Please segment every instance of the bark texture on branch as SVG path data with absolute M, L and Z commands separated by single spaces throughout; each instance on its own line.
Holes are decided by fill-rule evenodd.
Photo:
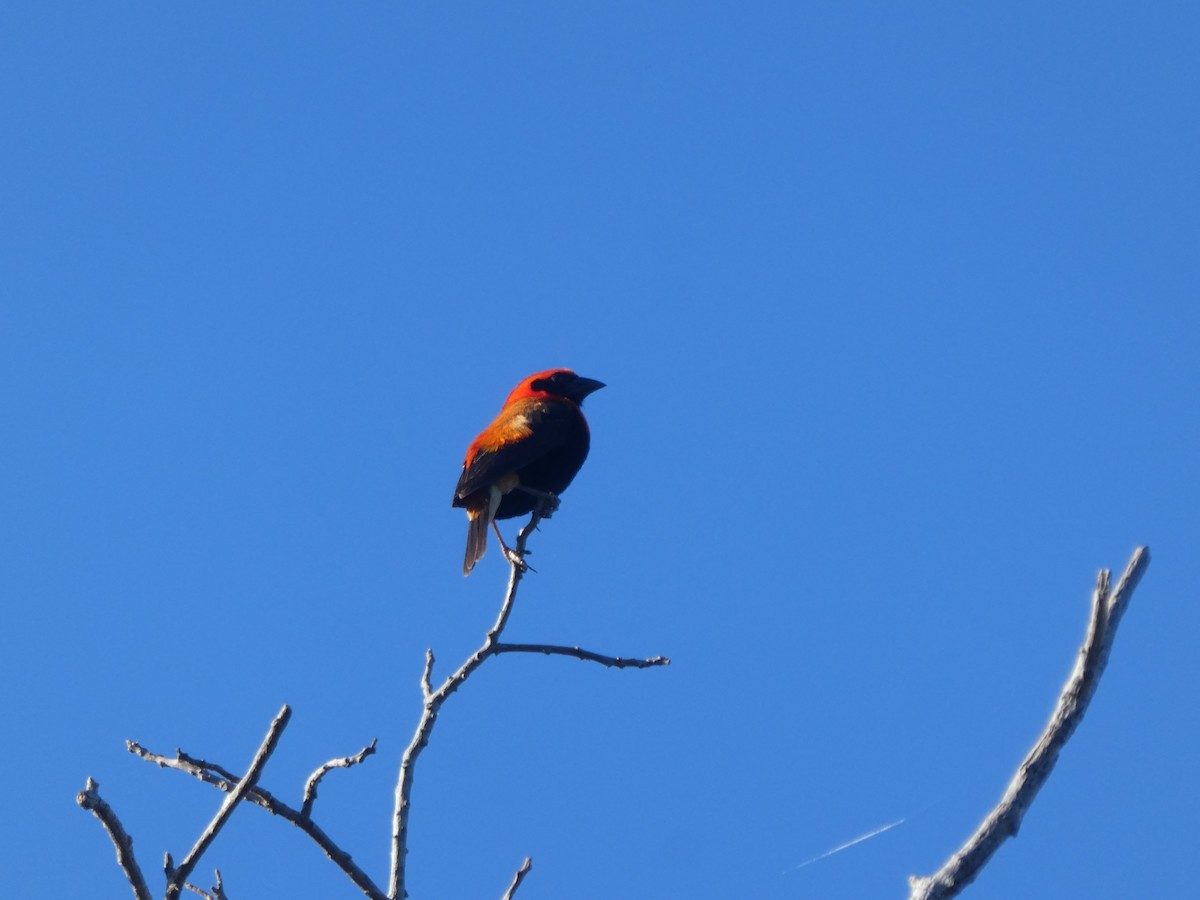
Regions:
M 1110 570 L 1101 570 L 1094 590 L 1087 633 L 1076 662 L 1046 727 L 1020 765 L 996 807 L 986 816 L 976 831 L 935 874 L 923 877 L 910 876 L 910 900 L 947 900 L 956 896 L 973 881 L 1005 840 L 1016 835 L 1025 814 L 1052 771 L 1062 749 L 1082 720 L 1108 662 L 1118 625 L 1150 560 L 1149 548 L 1142 546 L 1135 551 L 1115 588 L 1110 588 Z
M 115 847 L 118 863 L 125 875 L 137 900 L 150 900 L 151 894 L 133 852 L 133 842 L 110 805 L 99 796 L 99 783 L 88 777 L 84 790 L 77 795 L 77 802 L 80 807 L 93 813 L 102 824 Z
M 168 852 L 163 865 L 168 900 L 177 900 L 184 890 L 215 900 L 224 900 L 225 894 L 219 871 L 211 891 L 190 882 L 188 878 L 240 803 L 245 800 L 287 820 L 306 833 L 370 900 L 394 900 L 407 896 L 404 883 L 413 770 L 417 758 L 427 744 L 439 712 L 446 699 L 489 657 L 509 653 L 529 653 L 568 656 L 614 668 L 650 668 L 669 664 L 669 659 L 660 656 L 644 659 L 610 656 L 576 647 L 541 644 L 504 644 L 499 640 L 512 611 L 518 584 L 529 568 L 524 561 L 528 537 L 549 511 L 539 509 L 518 535 L 515 551 L 508 554 L 511 572 L 501 610 L 481 647 L 435 689 L 432 682 L 434 655 L 428 650 L 420 682 L 425 705 L 416 731 L 403 756 L 395 792 L 389 889 L 386 893 L 313 820 L 312 815 L 321 781 L 332 769 L 358 766 L 377 751 L 375 740 L 354 755 L 334 758 L 318 767 L 305 782 L 300 809 L 292 808 L 257 783 L 290 718 L 291 710 L 286 704 L 274 719 L 246 774 L 239 777 L 227 768 L 177 750 L 174 758 L 156 754 L 133 741 L 127 741 L 128 751 L 157 766 L 181 771 L 221 790 L 227 795 L 211 821 L 177 867 Z M 116 850 L 119 863 L 138 900 L 150 900 L 151 894 L 133 854 L 132 840 L 109 805 L 100 798 L 97 785 L 91 778 L 76 800 L 80 806 L 93 812 L 105 827 Z M 527 857 L 503 895 L 510 900 L 532 867 Z
M 443 704 L 489 657 L 518 652 L 568 656 L 617 668 L 644 668 L 668 665 L 670 660 L 660 656 L 647 659 L 631 659 L 604 655 L 576 647 L 535 644 L 509 644 L 499 641 L 512 612 L 518 586 L 529 568 L 524 562 L 527 541 L 541 519 L 547 517 L 547 511 L 540 507 L 518 534 L 513 554 L 509 557 L 511 569 L 507 588 L 498 617 L 479 648 L 435 690 L 432 684 L 432 672 L 435 660 L 431 649 L 427 651 L 420 683 L 424 701 L 422 713 L 415 733 L 403 756 L 395 790 L 388 897 L 399 900 L 408 896 L 405 885 L 408 836 L 414 768 L 418 758 L 427 745 Z M 529 859 L 515 877 L 505 896 L 511 897 L 529 870 Z
M 229 819 L 239 804 L 256 784 L 267 762 L 276 748 L 291 715 L 290 707 L 285 704 L 271 724 L 267 735 L 258 749 L 246 774 L 226 797 L 212 819 L 178 867 L 172 867 L 169 853 L 166 862 L 167 885 L 166 896 L 168 900 L 178 898 L 193 869 Z

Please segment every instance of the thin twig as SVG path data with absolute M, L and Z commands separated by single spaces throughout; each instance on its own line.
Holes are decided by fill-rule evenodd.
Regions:
M 431 682 L 432 672 L 435 660 L 432 648 L 427 648 L 425 665 L 421 679 L 421 685 L 424 698 L 427 699 L 431 696 L 433 691 Z
M 524 861 L 515 874 L 513 880 L 500 900 L 511 900 L 524 879 L 531 869 L 532 865 L 530 857 L 526 857 Z
M 513 555 L 509 559 L 511 569 L 507 589 L 498 617 L 479 648 L 434 691 L 430 680 L 433 663 L 432 651 L 428 651 L 421 682 L 424 701 L 422 714 L 412 740 L 403 754 L 395 792 L 389 887 L 389 897 L 400 900 L 407 897 L 405 886 L 407 844 L 414 768 L 416 761 L 427 745 L 442 705 L 488 657 L 507 652 L 531 652 L 566 655 L 619 668 L 644 668 L 669 664 L 669 660 L 660 656 L 645 660 L 635 660 L 606 656 L 581 649 L 548 645 L 506 644 L 499 641 L 512 611 L 518 586 L 528 567 L 524 562 L 527 541 L 542 519 L 547 518 L 554 508 L 543 503 L 534 511 L 529 522 L 518 533 Z M 529 869 L 523 866 L 510 889 L 509 897 Z
M 222 878 L 219 869 L 214 869 L 215 877 L 215 884 L 207 891 L 190 882 L 184 883 L 184 888 L 193 892 L 209 900 L 228 900 L 227 896 L 224 891 Z
M 232 792 L 240 780 L 237 776 L 229 776 L 226 770 L 215 764 L 197 762 L 195 758 L 177 749 L 176 757 L 172 758 L 154 753 L 135 741 L 126 740 L 127 750 L 142 759 L 163 768 L 175 769 L 190 775 L 227 793 Z M 255 785 L 245 799 L 273 812 L 273 806 L 279 802 L 268 790 Z
M 361 763 L 369 756 L 376 752 L 377 739 L 373 739 L 370 744 L 366 746 L 356 754 L 331 760 L 325 763 L 313 772 L 306 783 L 303 794 L 303 804 L 301 810 L 301 815 L 306 818 L 310 817 L 317 795 L 318 785 L 323 778 L 332 768 L 348 768 Z
M 254 786 L 245 799 L 290 822 L 310 837 L 333 863 L 340 868 L 365 895 L 372 900 L 387 900 L 387 896 L 353 860 L 350 854 L 340 848 L 310 817 L 303 816 L 300 811 L 281 801 L 264 788 Z M 174 759 L 153 753 L 135 742 L 129 740 L 126 745 L 130 752 L 162 768 L 169 768 L 186 773 L 227 793 L 236 789 L 237 779 L 230 780 L 213 773 L 221 767 L 210 764 L 212 771 L 198 767 L 193 758 L 179 751 Z
M 586 661 L 596 662 L 608 667 L 621 669 L 626 668 L 645 668 L 669 665 L 671 659 L 659 656 L 642 659 L 615 657 L 600 654 L 577 647 L 537 644 L 496 643 L 491 651 L 497 655 L 505 653 L 529 653 L 567 656 Z
M 391 862 L 388 896 L 394 900 L 402 900 L 408 896 L 405 887 L 405 869 L 414 765 L 427 744 L 442 704 L 494 651 L 494 647 L 510 616 L 518 587 L 527 567 L 510 561 L 511 570 L 506 594 L 496 621 L 486 635 L 482 646 L 473 654 L 434 691 L 427 688 L 433 660 L 432 650 L 427 652 L 422 684 L 424 699 L 423 710 L 414 736 L 403 754 L 395 792 L 391 849 Z M 515 546 L 517 558 L 525 556 L 527 540 L 541 517 L 536 509 L 528 524 L 519 531 Z
M 127 879 L 137 900 L 150 900 L 151 894 L 133 852 L 133 840 L 125 830 L 115 812 L 99 795 L 99 784 L 88 776 L 84 790 L 77 795 L 77 803 L 81 808 L 91 811 L 101 823 L 107 832 L 116 850 L 117 860 Z
M 166 893 L 168 900 L 173 900 L 178 897 L 183 885 L 203 854 L 208 848 L 226 823 L 242 799 L 246 797 L 259 778 L 267 762 L 275 749 L 291 715 L 290 707 L 285 704 L 272 722 L 267 735 L 257 751 L 246 774 L 226 797 L 214 817 L 178 867 L 169 872 Z
M 227 769 L 215 763 L 211 763 L 199 758 L 191 756 L 177 747 L 176 752 L 178 758 L 182 761 L 204 770 L 208 770 L 225 779 L 231 784 L 236 785 L 241 778 Z
M 1141 547 L 1135 551 L 1115 589 L 1109 590 L 1110 571 L 1102 570 L 1098 576 L 1087 633 L 1074 668 L 1065 685 L 1047 726 L 1021 764 L 997 806 L 989 813 L 977 830 L 937 873 L 926 877 L 910 877 L 910 900 L 948 900 L 958 895 L 979 873 L 1004 841 L 1016 835 L 1025 814 L 1052 771 L 1062 749 L 1081 721 L 1094 694 L 1109 657 L 1119 621 L 1150 560 L 1149 548 Z

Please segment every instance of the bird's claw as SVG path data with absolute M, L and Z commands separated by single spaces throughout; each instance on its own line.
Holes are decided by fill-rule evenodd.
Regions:
M 540 519 L 549 519 L 559 509 L 560 503 L 558 496 L 552 493 L 548 493 L 540 499 L 537 511 Z
M 505 557 L 510 564 L 523 573 L 527 571 L 533 571 L 521 554 L 511 548 L 505 547 L 503 551 Z

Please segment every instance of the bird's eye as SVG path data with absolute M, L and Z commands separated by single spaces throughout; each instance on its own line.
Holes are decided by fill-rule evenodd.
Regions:
M 572 382 L 573 377 L 570 373 L 556 372 L 548 377 L 532 381 L 531 388 L 536 391 L 561 391 L 564 387 Z

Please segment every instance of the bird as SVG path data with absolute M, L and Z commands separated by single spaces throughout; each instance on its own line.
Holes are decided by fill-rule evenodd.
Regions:
M 519 556 L 506 545 L 495 520 L 517 517 L 541 508 L 545 517 L 557 506 L 557 498 L 569 485 L 585 461 L 590 447 L 590 430 L 581 410 L 583 399 L 606 385 L 594 379 L 582 377 L 569 369 L 561 368 L 539 372 L 525 378 L 511 391 L 497 417 L 469 444 L 451 506 L 466 509 L 469 524 L 463 574 L 468 575 L 486 552 L 489 524 L 495 531 L 505 555 L 514 564 L 524 565 Z

